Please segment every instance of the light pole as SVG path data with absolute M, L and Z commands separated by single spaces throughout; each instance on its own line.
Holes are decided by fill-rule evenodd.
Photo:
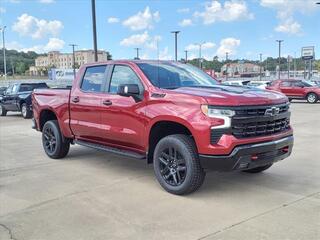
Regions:
M 2 32 L 3 49 L 3 54 L 4 68 L 4 72 L 5 80 L 7 80 L 7 75 L 6 66 L 6 62 L 5 47 L 5 30 L 6 26 L 4 26 L 1 28 L 0 29 Z
M 230 53 L 226 52 L 226 82 L 228 79 L 228 62 L 227 64 L 228 58 L 228 54 Z
M 185 50 L 185 61 L 187 64 L 188 58 L 188 50 Z
M 68 45 L 72 47 L 73 55 L 73 68 L 74 80 L 76 76 L 75 65 L 75 49 L 74 51 L 75 46 L 78 46 L 75 44 L 70 44 Z
M 281 57 L 281 43 L 285 40 L 276 40 L 276 42 L 278 42 L 279 47 L 278 52 L 279 50 L 278 63 L 278 79 L 280 79 L 280 74 L 281 70 L 280 72 Z
M 134 48 L 136 51 L 136 59 L 139 60 L 139 50 L 142 48 Z
M 294 52 L 294 78 L 296 78 L 296 52 Z
M 262 79 L 262 53 L 259 54 L 260 58 L 260 82 Z
M 179 31 L 171 31 L 171 33 L 173 33 L 175 37 L 175 60 L 176 62 L 178 58 L 177 55 L 177 35 L 181 32 Z
M 199 45 L 199 68 L 202 69 L 202 61 L 201 61 L 202 59 L 202 55 L 201 51 L 202 45 L 206 42 L 201 42 L 203 43 L 195 43 L 195 45 Z
M 96 63 L 98 61 L 97 44 L 97 40 L 96 23 L 96 17 L 95 4 L 95 0 L 91 0 L 92 10 L 92 17 L 93 33 L 93 37 L 94 53 L 94 57 Z

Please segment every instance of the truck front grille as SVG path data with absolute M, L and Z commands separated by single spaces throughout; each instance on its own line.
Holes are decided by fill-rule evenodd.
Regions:
M 211 129 L 210 138 L 211 145 L 218 143 L 223 134 L 227 134 L 235 136 L 237 138 L 245 138 L 266 136 L 280 133 L 286 131 L 290 129 L 290 117 L 289 104 L 281 104 L 277 105 L 257 106 L 231 107 L 227 108 L 232 110 L 236 113 L 232 118 L 231 124 L 231 128 Z
M 250 107 L 246 109 L 239 109 L 235 110 L 236 114 L 232 120 L 232 133 L 236 138 L 242 138 L 264 136 L 280 133 L 289 129 L 290 127 L 290 119 L 289 104 L 283 104 L 281 105 L 264 106 L 254 107 Z M 276 107 L 277 110 L 273 112 L 270 110 L 271 114 L 267 114 L 268 110 Z
M 278 133 L 285 131 L 289 129 L 289 119 L 287 118 L 282 118 L 280 119 L 268 121 L 264 121 L 245 123 L 238 123 L 233 125 L 232 128 L 232 132 L 235 137 L 240 138 L 252 137 L 261 136 L 265 136 Z

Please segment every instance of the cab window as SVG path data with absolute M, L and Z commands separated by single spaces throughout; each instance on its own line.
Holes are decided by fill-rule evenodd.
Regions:
M 128 66 L 120 65 L 115 65 L 113 71 L 110 84 L 109 92 L 112 93 L 117 93 L 119 85 L 126 84 L 137 84 L 139 87 L 140 93 L 142 92 L 143 88 L 142 84 L 141 84 L 140 80 L 133 70 Z
M 106 65 L 102 65 L 104 66 L 97 66 L 89 67 L 87 68 L 82 81 L 81 88 L 80 86 L 81 90 L 82 90 L 86 92 L 102 92 L 103 90 L 103 83 L 105 82 L 106 76 L 105 74 L 106 70 Z

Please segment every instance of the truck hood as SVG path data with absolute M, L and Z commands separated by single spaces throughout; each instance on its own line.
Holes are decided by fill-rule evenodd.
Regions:
M 205 98 L 209 105 L 231 106 L 248 105 L 268 105 L 284 103 L 288 101 L 287 97 L 281 93 L 275 92 L 275 91 L 256 89 L 258 88 L 252 88 L 233 86 L 218 85 L 211 87 L 184 87 L 173 90 L 176 92 L 198 96 Z

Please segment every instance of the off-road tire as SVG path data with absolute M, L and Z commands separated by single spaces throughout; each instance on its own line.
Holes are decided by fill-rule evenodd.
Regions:
M 155 175 L 159 183 L 164 189 L 170 193 L 178 195 L 185 195 L 193 192 L 199 189 L 203 182 L 205 178 L 205 172 L 201 166 L 196 147 L 194 142 L 192 138 L 186 135 L 180 134 L 170 135 L 161 139 L 156 146 L 154 153 L 153 162 Z M 164 152 L 168 148 L 175 148 L 180 157 L 180 162 L 183 161 L 186 168 L 184 178 L 180 185 L 174 186 L 169 184 L 167 178 L 164 177 L 160 165 L 164 163 L 160 161 L 160 158 Z
M 70 146 L 70 142 L 69 139 L 65 138 L 62 134 L 60 130 L 59 125 L 57 120 L 52 120 L 46 122 L 42 130 L 42 142 L 45 152 L 50 158 L 55 159 L 59 159 L 63 158 L 68 154 Z M 52 143 L 55 142 L 55 144 L 52 148 L 48 146 L 51 144 L 49 143 L 48 142 L 50 138 Z
M 6 116 L 7 115 L 7 111 L 0 103 L 0 116 Z

